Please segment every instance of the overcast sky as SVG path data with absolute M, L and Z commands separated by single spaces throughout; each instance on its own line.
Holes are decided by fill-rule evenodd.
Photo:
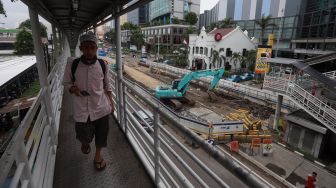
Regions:
M 11 2 L 10 0 L 2 0 L 3 5 L 5 10 L 7 14 L 7 17 L 0 15 L 0 27 L 11 28 L 17 28 L 20 23 L 25 20 L 30 18 L 29 17 L 28 10 L 27 6 L 20 1 Z M 201 0 L 200 12 L 203 14 L 204 10 L 208 10 L 212 8 L 219 1 L 217 0 Z M 235 13 L 235 19 L 240 19 L 241 11 L 242 0 L 236 0 Z M 270 0 L 263 0 L 266 2 L 263 4 L 262 13 L 266 13 L 269 8 L 270 4 Z M 47 27 L 48 29 L 48 33 L 50 36 L 51 28 L 51 27 L 49 23 L 42 18 L 40 18 L 40 21 L 44 23 Z

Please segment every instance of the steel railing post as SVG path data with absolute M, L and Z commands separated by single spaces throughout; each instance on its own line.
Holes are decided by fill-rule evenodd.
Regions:
M 127 113 L 126 110 L 127 112 L 126 104 L 127 106 L 126 95 L 126 88 L 125 84 L 122 84 L 123 98 L 122 96 L 123 100 L 123 106 L 122 104 L 123 110 L 122 112 L 123 126 L 125 134 L 127 134 L 127 121 L 126 117 Z
M 44 54 L 42 49 L 42 45 L 40 31 L 40 27 L 39 22 L 38 15 L 35 10 L 29 8 L 29 14 L 31 23 L 33 39 L 35 54 L 36 54 L 37 68 L 38 68 L 39 80 L 41 88 L 45 88 L 46 90 L 45 94 L 44 95 L 44 102 L 46 106 L 47 116 L 48 114 L 48 120 L 51 126 L 53 134 L 52 137 L 52 143 L 57 145 L 56 127 L 54 114 L 53 110 L 53 105 L 51 99 L 51 95 L 50 86 L 47 77 L 48 77 L 44 61 Z
M 120 124 L 123 123 L 122 119 L 121 105 L 122 107 L 122 79 L 123 75 L 122 74 L 123 70 L 122 70 L 121 51 L 121 31 L 120 20 L 120 16 L 117 16 L 115 19 L 115 28 L 116 46 L 116 58 L 117 70 L 118 90 L 117 94 L 118 98 L 117 103 L 118 109 L 117 114 L 118 112 L 118 120 Z M 118 7 L 116 8 L 120 10 L 120 7 Z M 122 124 L 121 126 L 123 126 Z
M 159 117 L 158 110 L 156 109 L 154 109 L 154 158 L 155 176 L 155 184 L 157 187 L 160 183 L 160 158 L 159 154 L 160 144 L 159 136 L 160 132 L 159 125 Z

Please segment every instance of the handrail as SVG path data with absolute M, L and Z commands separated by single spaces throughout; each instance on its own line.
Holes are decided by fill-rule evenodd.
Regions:
M 288 80 L 276 77 L 269 76 L 265 76 L 264 87 L 267 88 L 274 89 L 287 95 L 296 103 L 308 113 L 319 121 L 327 127 L 332 131 L 336 133 L 336 110 L 332 108 L 327 104 L 303 88 L 296 84 L 292 81 L 288 81 Z
M 144 96 L 134 88 L 132 84 L 125 80 L 121 80 L 123 84 L 126 89 L 131 91 L 136 95 L 150 107 L 150 108 L 154 109 L 154 116 L 156 112 L 157 113 L 179 129 L 180 130 L 188 137 L 192 139 L 193 141 L 199 145 L 219 162 L 223 165 L 237 173 L 234 174 L 238 176 L 246 182 L 251 185 L 255 185 L 257 187 L 268 187 L 263 181 L 256 177 L 252 174 L 250 174 L 242 167 L 235 163 L 232 163 L 228 161 L 224 154 L 223 154 L 216 149 L 212 147 L 205 141 L 201 139 L 198 135 L 187 128 L 178 121 L 167 114 L 165 108 L 159 107 L 161 106 Z M 155 129 L 155 126 L 160 126 L 157 124 L 153 124 Z M 154 128 L 154 134 L 154 135 L 157 134 L 155 130 Z
M 46 87 L 41 88 L 35 100 L 21 123 L 18 127 L 14 135 L 8 145 L 0 160 L 0 187 L 2 187 L 6 181 L 9 181 L 11 187 L 16 187 L 20 182 L 22 187 L 52 187 L 57 142 L 57 138 L 53 140 L 53 136 L 57 136 L 60 113 L 59 108 L 62 102 L 63 87 L 61 85 L 61 75 L 63 74 L 66 57 L 67 56 L 64 51 L 61 55 L 60 61 L 56 64 L 48 77 L 48 82 L 50 83 L 51 97 L 52 103 L 54 108 L 52 117 L 49 117 L 45 110 L 48 98 L 47 97 L 48 88 Z M 9 170 L 13 170 L 15 173 L 13 177 L 8 177 Z M 56 129 L 52 127 L 56 125 Z M 69 48 L 65 48 L 65 51 Z M 52 119 L 55 121 L 49 121 Z M 51 124 L 55 122 L 55 125 Z

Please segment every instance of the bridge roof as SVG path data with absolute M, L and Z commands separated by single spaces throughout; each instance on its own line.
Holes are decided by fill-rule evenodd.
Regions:
M 68 37 L 71 47 L 75 47 L 79 35 L 84 29 L 104 23 L 110 20 L 115 16 L 124 14 L 138 7 L 151 1 L 152 0 L 140 0 L 128 7 L 119 9 L 118 7 L 123 7 L 132 0 L 64 0 L 21 0 L 28 6 L 37 11 L 39 15 L 43 17 L 51 23 L 56 25 L 59 28 L 65 32 Z

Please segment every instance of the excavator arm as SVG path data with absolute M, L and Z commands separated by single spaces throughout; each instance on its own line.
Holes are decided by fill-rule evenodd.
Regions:
M 224 68 L 220 69 L 214 70 L 205 70 L 194 72 L 189 73 L 184 76 L 179 83 L 177 89 L 179 91 L 184 95 L 191 81 L 195 79 L 202 78 L 200 77 L 212 76 L 214 77 L 211 83 L 209 90 L 213 90 L 224 73 Z

